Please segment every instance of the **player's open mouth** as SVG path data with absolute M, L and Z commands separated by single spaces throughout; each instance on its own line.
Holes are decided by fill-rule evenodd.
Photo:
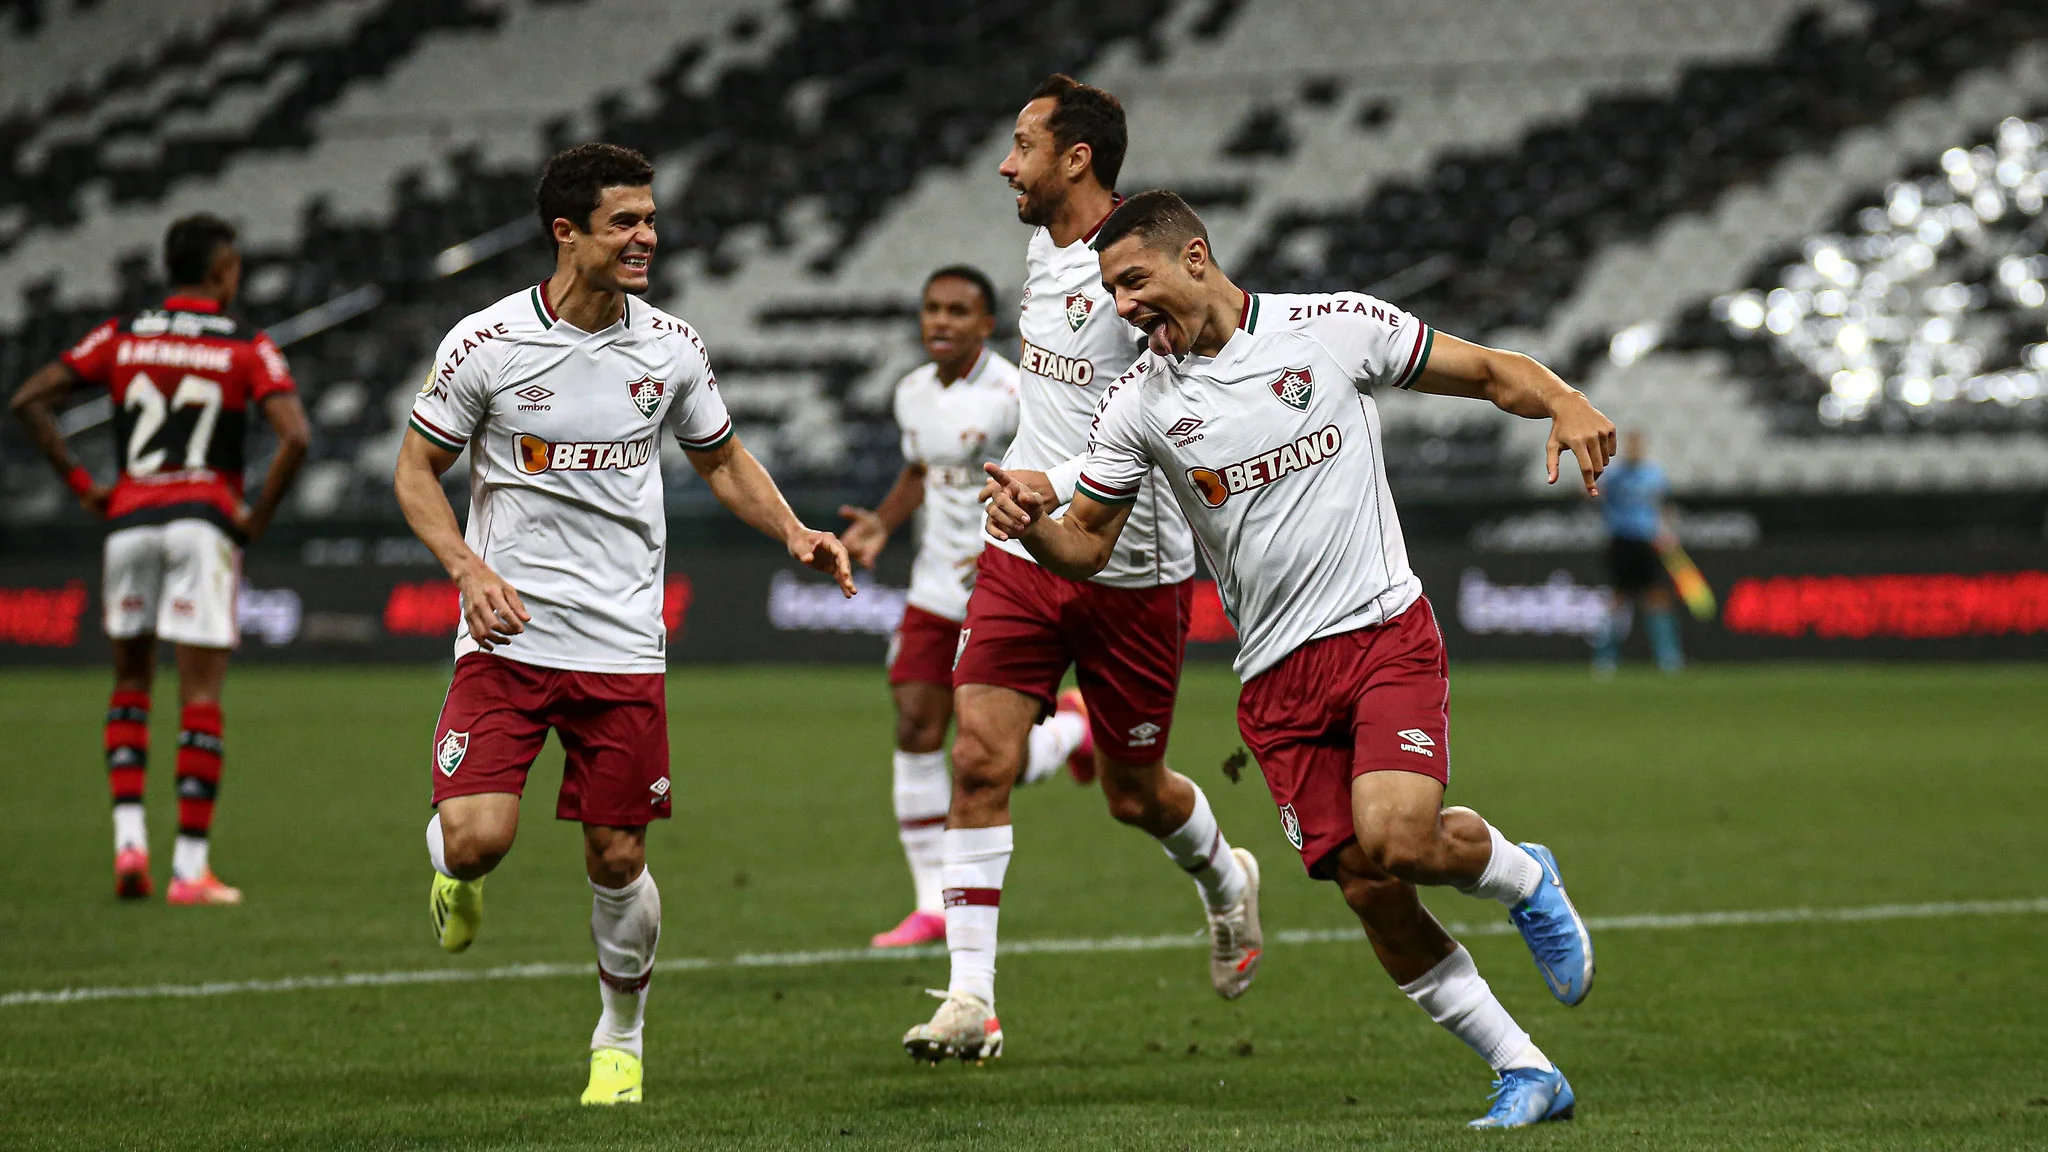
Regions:
M 621 257 L 620 262 L 623 267 L 630 271 L 643 272 L 647 271 L 651 261 L 651 253 L 630 253 Z

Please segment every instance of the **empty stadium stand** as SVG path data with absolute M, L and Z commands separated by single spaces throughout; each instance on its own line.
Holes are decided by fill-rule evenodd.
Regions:
M 1682 490 L 1723 493 L 1774 482 L 1811 490 L 2044 482 L 2040 402 L 2023 394 L 2042 333 L 2022 334 L 2040 241 L 2005 177 L 2000 122 L 2048 103 L 2048 11 L 1989 0 L 1547 0 L 1541 14 L 1487 0 L 1399 0 L 1365 9 L 1335 0 L 998 0 L 965 7 L 928 0 L 420 0 L 195 0 L 40 5 L 40 30 L 0 38 L 0 382 L 15 383 L 110 309 L 156 292 L 150 254 L 167 219 L 223 206 L 241 222 L 251 259 L 243 309 L 287 339 L 319 433 L 295 516 L 390 516 L 387 474 L 413 380 L 440 335 L 462 315 L 549 268 L 529 207 L 536 163 L 576 139 L 612 138 L 655 157 L 664 225 L 655 299 L 704 331 L 744 437 L 800 496 L 873 495 L 897 467 L 888 388 L 913 363 L 912 296 L 930 266 L 964 259 L 1016 284 L 1026 238 L 996 170 L 1020 96 L 1048 71 L 1074 70 L 1125 98 L 1133 134 L 1123 187 L 1175 186 L 1206 212 L 1224 266 L 1257 290 L 1370 289 L 1448 330 L 1544 354 L 1625 421 L 1654 429 Z M 1979 385 L 1929 383 L 1926 404 L 1888 385 L 1853 411 L 1813 353 L 1838 317 L 1815 312 L 1825 248 L 1873 244 L 1868 209 L 1891 210 L 1894 182 L 1954 188 L 1948 149 L 2009 193 L 2009 216 L 1980 248 L 1941 255 L 1924 286 L 1976 285 L 1959 313 Z M 1541 433 L 1479 408 L 1402 395 L 1384 401 L 1395 482 L 1407 498 L 1509 494 L 1529 484 Z M 0 430 L 0 489 L 10 521 L 71 515 L 66 498 L 13 429 Z M 37 59 L 33 44 L 59 25 L 127 30 L 104 56 Z M 1786 334 L 1768 322 L 1776 291 L 1807 302 Z M 703 496 L 672 468 L 680 508 Z

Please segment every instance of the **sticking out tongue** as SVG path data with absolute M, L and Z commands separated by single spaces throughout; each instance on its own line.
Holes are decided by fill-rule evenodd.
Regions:
M 1174 355 L 1174 350 L 1168 335 L 1168 322 L 1162 319 L 1148 331 L 1148 345 L 1151 351 L 1163 357 L 1170 357 Z

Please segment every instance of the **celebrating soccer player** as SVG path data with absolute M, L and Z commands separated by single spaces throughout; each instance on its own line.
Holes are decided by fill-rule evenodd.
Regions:
M 952 718 L 953 663 L 982 545 L 981 465 L 1001 458 L 1017 428 L 1017 367 L 984 344 L 994 328 L 994 290 L 986 275 L 971 267 L 953 265 L 929 275 L 920 306 L 920 339 L 931 360 L 900 379 L 893 402 L 905 465 L 877 509 L 841 508 L 850 525 L 843 538 L 854 562 L 870 569 L 892 533 L 921 509 L 920 536 L 904 618 L 891 643 L 889 679 L 897 717 L 893 780 L 898 833 L 912 876 L 916 907 L 898 926 L 871 939 L 875 947 L 905 947 L 944 939 L 940 846 L 951 795 L 951 777 L 942 745 Z M 1024 782 L 1047 778 L 1072 759 L 1077 769 L 1091 752 L 1081 697 L 1073 690 L 1061 695 L 1058 712 L 1032 728 Z
M 458 953 L 473 941 L 481 920 L 483 880 L 512 847 L 526 773 L 552 727 L 567 753 L 556 816 L 583 826 L 602 1001 L 583 1104 L 641 1100 L 644 1003 L 660 929 L 660 895 L 645 865 L 645 825 L 671 813 L 663 603 L 666 528 L 658 440 L 668 430 L 721 504 L 854 594 L 847 555 L 836 537 L 801 524 L 761 465 L 735 438 L 702 342 L 687 323 L 632 298 L 646 291 L 656 238 L 651 166 L 636 151 L 588 143 L 549 160 L 536 193 L 539 215 L 555 246 L 555 274 L 463 320 L 448 334 L 415 403 L 394 476 L 397 498 L 411 528 L 447 569 L 462 594 L 455 669 L 431 749 L 434 815 L 427 828 L 433 918 L 443 948 Z M 439 478 L 470 447 L 472 501 L 466 532 L 459 527 Z
M 1574 454 L 1589 493 L 1613 451 L 1614 427 L 1577 392 L 1533 360 L 1442 335 L 1400 309 L 1363 294 L 1253 295 L 1238 289 L 1213 262 L 1202 222 L 1178 196 L 1157 190 L 1131 198 L 1106 220 L 1093 243 L 1120 316 L 1147 333 L 1148 351 L 1107 392 L 1065 519 L 1051 519 L 1048 479 L 989 469 L 999 485 L 988 514 L 992 533 L 1021 541 L 1047 570 L 1082 580 L 1109 565 L 1135 506 L 1164 489 L 1188 516 L 1241 633 L 1239 728 L 1262 768 L 1286 834 L 1312 877 L 1333 880 L 1363 924 L 1381 964 L 1411 999 L 1488 1061 L 1498 1076 L 1492 1106 L 1474 1127 L 1518 1127 L 1573 1115 L 1572 1087 L 1496 999 L 1469 956 L 1419 902 L 1415 885 L 1444 885 L 1506 905 L 1554 996 L 1569 1006 L 1585 998 L 1595 971 L 1587 927 L 1566 897 L 1553 853 L 1539 844 L 1515 844 L 1470 809 L 1441 807 L 1449 775 L 1447 666 L 1439 627 L 1408 562 L 1384 467 L 1373 390 L 1391 388 L 1484 399 L 1517 416 L 1550 419 L 1549 472 L 1555 482 L 1561 451 Z
M 953 755 L 954 787 L 943 843 L 946 933 L 952 968 L 947 995 L 930 1021 L 910 1029 L 902 1041 L 913 1058 L 977 1060 L 1001 1054 L 1003 1035 L 993 1006 L 998 909 L 1013 846 L 1009 794 L 1025 767 L 1028 735 L 1034 722 L 1054 708 L 1057 685 L 1073 663 L 1092 734 L 1095 765 L 1112 816 L 1151 834 L 1194 881 L 1209 915 L 1211 984 L 1225 999 L 1241 996 L 1255 977 L 1262 947 L 1257 907 L 1258 867 L 1250 853 L 1227 844 L 1201 788 L 1168 768 L 1164 760 L 1192 607 L 1193 546 L 1186 520 L 1155 487 L 1132 508 L 1129 529 L 1100 566 L 1073 580 L 1042 568 L 1016 541 L 1002 541 L 982 551 L 954 672 L 958 732 Z M 999 170 L 1015 191 L 1019 219 L 1032 226 L 1021 315 L 1021 416 L 1005 467 L 1042 470 L 1059 466 L 1082 452 L 1103 391 L 1143 352 L 1143 336 L 1117 316 L 1088 243 L 1117 202 L 1113 191 L 1128 140 L 1123 111 L 1114 95 L 1058 74 L 1040 85 L 1017 117 L 1011 150 Z
M 116 894 L 128 899 L 153 893 L 143 802 L 151 696 L 159 637 L 174 645 L 181 711 L 176 768 L 179 822 L 167 902 L 180 905 L 237 904 L 242 892 L 217 880 L 209 864 L 209 837 L 224 760 L 222 692 L 229 657 L 239 638 L 236 608 L 242 546 L 263 535 L 307 453 L 310 428 L 283 357 L 267 336 L 225 312 L 238 294 L 242 265 L 232 225 L 202 214 L 173 222 L 164 243 L 171 293 L 159 306 L 106 321 L 22 385 L 11 406 L 88 512 L 106 521 L 103 598 L 105 627 L 112 644 L 115 683 L 105 725 L 105 753 L 113 804 Z M 109 488 L 71 458 L 55 418 L 55 407 L 80 383 L 106 386 L 113 400 L 117 476 Z M 254 505 L 243 501 L 243 468 L 249 408 L 259 407 L 279 442 Z

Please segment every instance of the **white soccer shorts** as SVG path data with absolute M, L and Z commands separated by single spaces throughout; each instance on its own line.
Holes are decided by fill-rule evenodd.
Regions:
M 241 552 L 224 530 L 209 521 L 181 518 L 167 523 L 123 528 L 107 535 L 104 553 L 104 614 L 107 634 L 114 639 L 131 639 L 151 632 L 171 643 L 212 648 L 234 648 L 239 640 L 236 597 L 240 580 Z

